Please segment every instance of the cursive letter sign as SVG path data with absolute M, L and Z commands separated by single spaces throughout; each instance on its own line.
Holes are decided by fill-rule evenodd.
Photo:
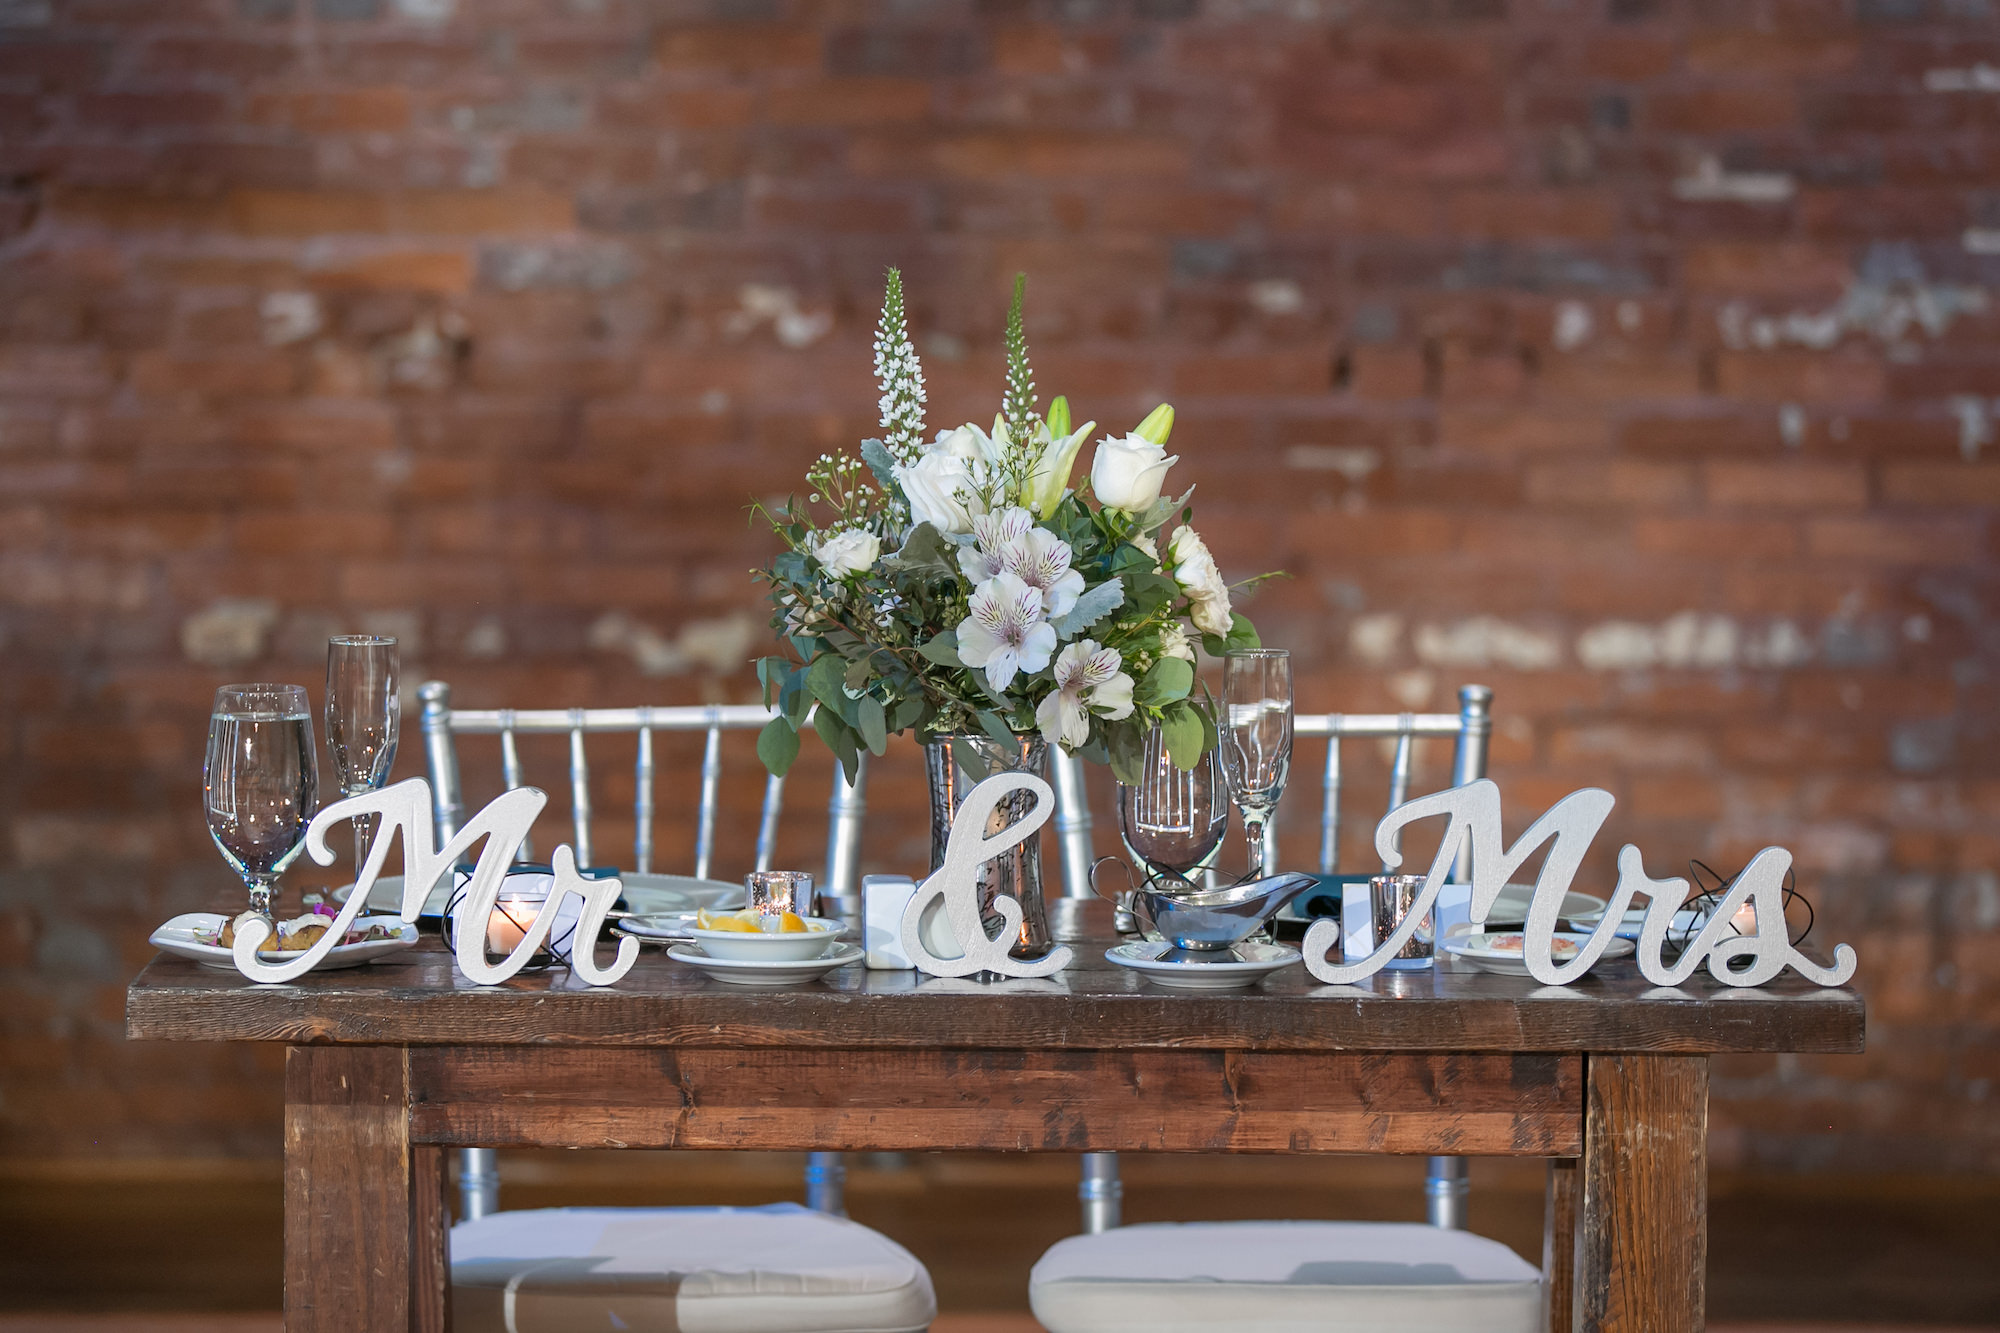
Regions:
M 606 985 L 623 977 L 637 959 L 638 940 L 622 939 L 611 966 L 599 969 L 591 952 L 607 915 L 623 889 L 617 879 L 585 880 L 577 874 L 571 849 L 561 845 L 554 853 L 555 885 L 521 942 L 498 964 L 489 963 L 485 954 L 488 924 L 504 875 L 548 797 L 536 788 L 509 790 L 468 820 L 443 848 L 435 848 L 429 785 L 420 777 L 341 800 L 322 808 L 308 826 L 307 850 L 317 864 L 331 865 L 336 855 L 327 843 L 328 830 L 359 815 L 381 815 L 382 821 L 355 886 L 325 935 L 302 953 L 279 964 L 259 961 L 256 950 L 270 937 L 271 927 L 261 919 L 246 920 L 236 934 L 231 957 L 244 976 L 259 982 L 287 982 L 309 971 L 337 945 L 360 915 L 384 865 L 393 833 L 401 829 L 404 860 L 403 893 L 399 913 L 404 922 L 415 922 L 433 884 L 478 840 L 485 839 L 467 890 L 455 909 L 456 960 L 460 970 L 476 984 L 491 985 L 513 976 L 538 949 L 555 922 L 558 907 L 566 894 L 575 893 L 583 902 L 571 957 L 572 972 L 589 985 Z
M 903 915 L 901 937 L 903 952 L 919 970 L 938 977 L 964 977 L 982 971 L 1013 977 L 1044 977 L 1061 970 L 1071 961 L 1072 951 L 1063 945 L 1037 961 L 1022 961 L 1008 953 L 1021 925 L 1022 905 L 1006 895 L 997 895 L 992 905 L 1005 924 L 996 937 L 986 935 L 978 901 L 977 872 L 980 865 L 1037 834 L 1050 817 L 1055 797 L 1049 783 L 1030 773 L 999 773 L 977 784 L 966 796 L 952 823 L 943 865 L 918 886 Z M 940 899 L 963 954 L 955 958 L 941 959 L 925 947 L 921 925 L 927 908 Z M 989 836 L 984 831 L 1002 800 L 1022 789 L 1034 794 L 1036 805 L 1007 829 Z
M 1841 985 L 1853 975 L 1857 961 L 1851 946 L 1837 945 L 1833 968 L 1818 967 L 1790 946 L 1783 913 L 1782 880 L 1792 858 L 1784 849 L 1767 848 L 1755 858 L 1675 965 L 1667 968 L 1660 956 L 1668 931 L 1690 888 L 1685 879 L 1655 880 L 1646 875 L 1638 848 L 1627 844 L 1618 855 L 1619 879 L 1603 918 L 1569 963 L 1558 966 L 1553 957 L 1554 930 L 1573 876 L 1616 801 L 1609 792 L 1592 788 L 1572 793 L 1552 807 L 1511 846 L 1503 850 L 1500 796 L 1496 783 L 1485 779 L 1410 801 L 1390 812 L 1376 828 L 1376 848 L 1386 867 L 1400 866 L 1399 831 L 1413 821 L 1444 814 L 1449 821 L 1424 885 L 1403 923 L 1366 958 L 1346 966 L 1329 961 L 1339 930 L 1330 919 L 1313 923 L 1304 940 L 1305 965 L 1316 979 L 1329 984 L 1350 984 L 1374 973 L 1405 944 L 1423 917 L 1429 914 L 1463 843 L 1470 839 L 1472 875 L 1469 910 L 1471 923 L 1482 926 L 1509 878 L 1544 844 L 1554 840 L 1538 875 L 1523 933 L 1523 961 L 1532 977 L 1545 985 L 1565 985 L 1587 972 L 1604 953 L 1637 893 L 1649 895 L 1636 958 L 1642 975 L 1657 986 L 1679 985 L 1705 960 L 1716 980 L 1735 986 L 1764 984 L 1789 965 L 1819 985 Z M 1747 899 L 1755 904 L 1759 929 L 1752 937 L 1737 936 L 1729 924 L 1730 914 Z M 1747 967 L 1731 967 L 1736 958 L 1750 958 Z

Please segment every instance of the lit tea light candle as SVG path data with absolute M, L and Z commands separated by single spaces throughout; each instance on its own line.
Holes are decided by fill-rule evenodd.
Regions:
M 520 944 L 534 924 L 544 899 L 518 896 L 504 896 L 497 901 L 489 919 L 487 934 L 488 952 L 503 955 L 509 954 Z
M 1746 899 L 1730 917 L 1732 927 L 1740 935 L 1754 935 L 1757 930 L 1757 920 L 1754 904 Z

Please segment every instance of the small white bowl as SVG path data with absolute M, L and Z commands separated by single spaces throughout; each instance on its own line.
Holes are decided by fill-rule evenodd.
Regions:
M 805 932 L 779 933 L 773 930 L 755 933 L 696 928 L 686 931 L 687 937 L 697 942 L 709 957 L 731 961 L 805 961 L 822 957 L 841 932 L 843 923 L 835 920 L 807 916 Z

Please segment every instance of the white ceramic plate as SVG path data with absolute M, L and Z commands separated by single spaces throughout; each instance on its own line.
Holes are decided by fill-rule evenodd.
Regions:
M 1620 938 L 1636 942 L 1643 926 L 1647 907 L 1642 905 L 1628 908 L 1614 932 Z M 1694 931 L 1697 916 L 1693 909 L 1682 909 L 1676 913 L 1671 924 L 1672 938 Z M 1593 913 L 1570 916 L 1570 920 L 1578 926 L 1594 928 L 1602 919 L 1609 905 L 1601 904 Z
M 1494 934 L 1474 933 L 1450 938 L 1441 942 L 1439 947 L 1445 952 L 1464 959 L 1483 970 L 1503 975 L 1526 977 L 1530 975 L 1519 948 L 1497 949 L 1493 941 L 1501 935 L 1518 936 L 1519 932 L 1503 932 Z M 1613 937 L 1599 960 L 1627 956 L 1636 950 L 1631 940 Z M 1572 942 L 1580 948 L 1590 937 L 1582 933 L 1556 932 L 1552 938 Z M 1559 966 L 1571 960 L 1558 956 L 1555 960 Z
M 669 912 L 650 914 L 639 914 L 612 921 L 611 926 L 614 932 L 630 935 L 646 943 L 691 942 L 698 915 L 694 912 Z
M 668 949 L 668 957 L 697 968 L 716 981 L 751 987 L 779 987 L 797 985 L 815 980 L 840 967 L 860 962 L 866 951 L 852 943 L 837 940 L 825 956 L 801 961 L 750 961 L 721 959 L 707 956 L 697 944 L 673 944 Z
M 1229 990 L 1249 987 L 1265 976 L 1301 960 L 1300 950 L 1287 945 L 1246 942 L 1233 946 L 1239 961 L 1219 962 L 1186 962 L 1162 961 L 1161 956 L 1174 948 L 1169 942 L 1131 942 L 1106 950 L 1107 961 L 1142 974 L 1146 980 L 1165 987 L 1192 990 Z
M 821 958 L 841 932 L 843 922 L 816 917 L 803 918 L 807 931 L 786 933 L 768 930 L 755 933 L 691 927 L 686 934 L 710 958 L 729 961 L 770 961 L 801 962 Z
M 1509 884 L 1503 887 L 1488 915 L 1488 929 L 1524 924 L 1535 887 L 1531 884 Z M 1596 921 L 1601 918 L 1607 907 L 1606 899 L 1577 891 L 1566 891 L 1559 916 L 1574 922 Z
M 637 914 L 658 914 L 697 910 L 733 910 L 744 905 L 744 888 L 739 884 L 674 875 L 633 873 L 620 876 L 623 886 L 622 900 L 627 910 Z M 370 894 L 370 906 L 378 910 L 399 909 L 403 885 L 402 876 L 382 876 Z M 441 919 L 451 894 L 449 880 L 433 887 L 421 911 L 420 918 Z M 333 889 L 328 896 L 335 904 L 344 903 L 354 888 L 352 883 Z
M 221 970 L 236 971 L 230 949 L 201 942 L 196 932 L 213 933 L 231 918 L 219 913 L 187 913 L 171 919 L 153 932 L 148 941 L 164 952 Z M 358 917 L 354 929 L 363 929 L 378 924 L 395 930 L 395 938 L 334 947 L 314 970 L 331 970 L 358 966 L 410 948 L 418 942 L 418 928 L 395 917 L 378 915 Z M 296 958 L 298 954 L 266 949 L 258 951 L 259 960 L 276 964 Z

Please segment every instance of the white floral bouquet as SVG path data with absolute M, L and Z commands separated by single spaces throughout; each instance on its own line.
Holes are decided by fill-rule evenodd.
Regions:
M 1007 335 L 1007 380 L 1002 410 L 989 431 L 968 423 L 926 441 L 924 377 L 906 328 L 900 273 L 891 269 L 875 348 L 883 435 L 861 443 L 859 457 L 824 455 L 808 470 L 809 500 L 766 514 L 787 547 L 761 575 L 771 586 L 774 628 L 795 656 L 761 659 L 759 677 L 780 711 L 759 738 L 759 754 L 774 774 L 790 768 L 807 720 L 852 773 L 860 748 L 882 754 L 888 736 L 912 729 L 924 740 L 982 734 L 1005 746 L 1031 731 L 1137 781 L 1147 732 L 1157 725 L 1175 763 L 1191 769 L 1216 742 L 1213 700 L 1196 692 L 1195 639 L 1212 655 L 1259 646 L 1253 625 L 1231 607 L 1231 590 L 1190 521 L 1189 493 L 1165 499 L 1173 409 L 1163 403 L 1131 432 L 1099 441 L 1088 478 L 1069 486 L 1075 461 L 1095 422 L 1074 426 L 1064 397 L 1039 416 L 1022 327 L 1023 278 L 1017 276 Z

